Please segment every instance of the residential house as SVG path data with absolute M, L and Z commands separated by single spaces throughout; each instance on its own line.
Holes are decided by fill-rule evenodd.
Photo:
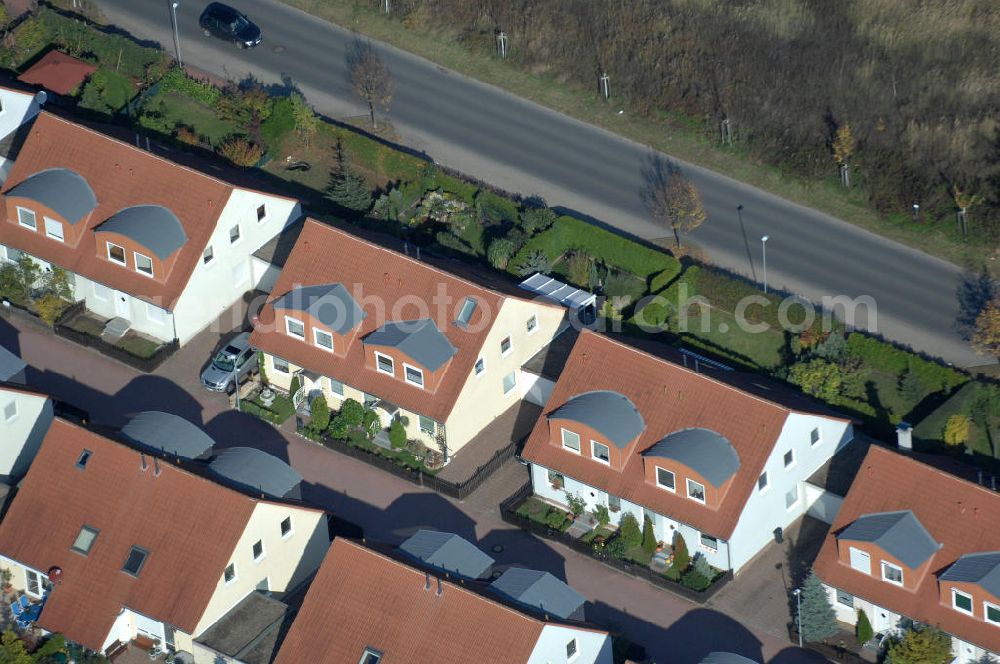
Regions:
M 98 652 L 115 649 L 140 635 L 159 642 L 164 649 L 192 653 L 194 637 L 201 635 L 255 590 L 267 590 L 280 596 L 302 584 L 318 567 L 329 544 L 327 514 L 286 498 L 268 499 L 230 487 L 221 470 L 217 473 L 185 460 L 170 460 L 132 447 L 96 431 L 56 418 L 53 422 L 0 527 L 0 566 L 13 572 L 13 586 L 44 605 L 35 625 Z
M 46 271 L 56 265 L 71 274 L 74 297 L 100 317 L 123 319 L 135 330 L 165 343 L 176 339 L 183 345 L 253 287 L 249 255 L 301 215 L 298 201 L 232 185 L 43 111 L 33 124 L 2 192 L 7 219 L 0 226 L 0 260 L 14 261 L 26 253 Z
M 954 662 L 976 662 L 985 655 L 1000 657 L 1000 530 L 1000 494 L 989 488 L 948 473 L 890 449 L 871 446 L 816 559 L 814 570 L 827 587 L 839 620 L 854 625 L 861 610 L 865 613 L 876 633 L 890 633 L 912 621 L 936 626 L 952 636 Z
M 424 664 L 464 664 L 470 662 L 489 662 L 493 664 L 603 664 L 612 662 L 611 639 L 607 632 L 569 621 L 548 620 L 516 608 L 480 592 L 476 584 L 455 582 L 406 564 L 396 558 L 347 539 L 337 537 L 311 585 L 300 610 L 278 652 L 275 664 L 318 662 Z
M 407 435 L 433 448 L 444 447 L 446 456 L 457 454 L 477 433 L 521 399 L 521 366 L 563 329 L 565 310 L 553 304 L 506 296 L 314 220 L 306 221 L 255 327 L 250 343 L 266 353 L 265 370 L 271 383 L 287 391 L 294 375 L 300 376 L 303 397 L 324 394 L 334 410 L 348 397 L 373 407 L 387 428 L 395 418 L 406 422 Z
M 692 553 L 701 553 L 714 568 L 738 572 L 771 540 L 776 529 L 785 528 L 808 510 L 803 482 L 854 436 L 850 421 L 770 401 L 722 381 L 653 356 L 596 333 L 583 330 L 521 455 L 530 463 L 534 495 L 567 508 L 569 493 L 583 499 L 589 511 L 600 505 L 608 506 L 613 525 L 629 512 L 642 524 L 647 515 L 652 522 L 656 538 L 669 544 L 678 533 Z

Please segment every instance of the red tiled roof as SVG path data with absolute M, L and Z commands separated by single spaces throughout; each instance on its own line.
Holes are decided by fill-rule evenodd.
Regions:
M 142 472 L 139 452 L 89 430 L 55 418 L 26 477 L 0 527 L 0 554 L 44 573 L 55 566 L 63 570 L 63 581 L 52 589 L 38 624 L 95 650 L 100 648 L 122 606 L 193 633 L 258 501 L 158 459 L 156 467 L 147 455 L 148 469 Z M 137 578 L 121 570 L 133 544 L 150 552 Z M 88 555 L 81 555 L 70 548 L 84 524 L 100 531 Z M 93 452 L 83 470 L 75 466 L 83 449 Z
M 3 194 L 35 173 L 51 168 L 66 168 L 84 177 L 96 196 L 98 206 L 84 222 L 88 229 L 75 247 L 48 238 L 41 232 L 34 232 L 15 223 L 0 221 L 0 243 L 11 246 L 107 286 L 123 291 L 170 310 L 185 287 L 212 233 L 233 189 L 229 184 L 158 157 L 148 152 L 43 111 L 37 118 L 3 187 Z M 158 205 L 170 209 L 180 221 L 187 238 L 166 281 L 160 282 L 99 257 L 92 229 L 125 207 L 144 204 Z
M 22 74 L 17 79 L 23 82 L 38 85 L 56 94 L 67 95 L 71 93 L 80 85 L 96 70 L 96 66 L 65 54 L 56 50 L 51 50 Z
M 1000 494 L 978 484 L 961 479 L 889 449 L 872 445 L 820 550 L 814 569 L 824 582 L 884 608 L 924 623 L 935 625 L 959 638 L 994 652 L 1000 652 L 1000 629 L 980 619 L 968 616 L 940 603 L 938 577 L 963 554 L 1000 551 Z M 929 569 L 915 590 L 908 590 L 883 581 L 877 576 L 864 574 L 839 561 L 836 535 L 863 514 L 911 510 L 941 548 L 932 556 Z M 878 566 L 873 564 L 874 574 L 878 574 Z
M 334 283 L 341 283 L 367 314 L 344 357 L 335 355 L 287 335 L 269 302 L 262 310 L 250 343 L 266 352 L 389 401 L 405 409 L 442 421 L 446 419 L 470 373 L 492 324 L 478 325 L 487 310 L 495 317 L 504 300 L 504 296 L 310 218 L 305 224 L 272 292 L 271 302 L 296 287 Z M 433 393 L 365 367 L 362 339 L 390 319 L 395 311 L 402 319 L 411 320 L 430 317 L 457 350 Z M 478 298 L 479 305 L 466 330 L 452 323 L 466 296 Z
M 522 456 L 528 460 L 692 526 L 715 537 L 729 539 L 745 504 L 784 425 L 789 409 L 744 392 L 711 378 L 657 358 L 585 329 L 580 336 L 555 387 L 544 412 L 548 415 L 577 394 L 595 390 L 609 390 L 621 393 L 631 400 L 645 420 L 646 428 L 620 471 L 551 444 L 547 417 L 540 417 L 526 443 Z M 701 427 L 713 430 L 726 438 L 738 453 L 740 465 L 729 489 L 718 508 L 713 509 L 677 494 L 662 490 L 646 482 L 641 453 L 669 434 L 690 427 Z
M 469 662 L 523 663 L 527 661 L 540 635 L 545 623 L 448 581 L 442 581 L 442 595 L 437 595 L 437 580 L 431 576 L 431 589 L 426 589 L 426 573 L 353 542 L 339 538 L 334 541 L 307 594 L 295 620 L 279 651 L 275 664 L 300 664 L 304 662 L 357 663 L 365 648 L 370 647 L 383 653 L 384 661 L 402 664 L 465 664 Z

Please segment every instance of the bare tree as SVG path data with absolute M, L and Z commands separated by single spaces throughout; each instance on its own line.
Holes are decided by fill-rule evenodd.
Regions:
M 369 42 L 357 40 L 348 61 L 353 91 L 367 103 L 369 110 L 372 128 L 377 130 L 376 107 L 380 107 L 387 112 L 394 92 L 394 82 L 387 67 Z
M 680 233 L 688 233 L 696 229 L 706 218 L 700 195 L 694 184 L 682 174 L 676 166 L 659 157 L 654 157 L 645 170 L 646 183 L 643 195 L 646 205 L 655 220 L 669 227 L 673 232 L 677 246 L 681 246 Z

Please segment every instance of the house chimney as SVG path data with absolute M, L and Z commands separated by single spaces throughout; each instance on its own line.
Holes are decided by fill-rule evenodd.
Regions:
M 997 490 L 996 483 L 996 478 L 995 476 L 991 476 L 990 481 L 991 479 L 991 488 L 994 492 L 995 491 Z
M 431 586 L 431 582 L 429 573 L 425 571 L 425 590 L 430 590 Z
M 158 459 L 154 457 L 153 459 L 154 473 L 154 477 L 158 477 L 161 473 L 162 472 L 160 467 L 158 463 Z
M 441 580 L 438 576 L 437 581 L 437 588 L 436 595 L 440 597 L 443 593 L 443 587 L 441 581 Z
M 141 471 L 145 472 L 148 468 L 148 464 L 144 453 L 140 453 L 141 469 Z
M 908 423 L 902 421 L 896 426 L 897 438 L 897 445 L 899 449 L 912 450 L 912 426 Z

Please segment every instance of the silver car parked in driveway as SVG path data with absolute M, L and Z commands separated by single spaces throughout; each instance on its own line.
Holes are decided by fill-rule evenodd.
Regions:
M 231 339 L 215 356 L 210 364 L 203 372 L 201 376 L 201 381 L 206 388 L 213 391 L 232 393 L 235 389 L 237 377 L 241 384 L 251 373 L 257 369 L 258 361 L 256 352 L 249 345 L 250 332 L 243 332 Z

